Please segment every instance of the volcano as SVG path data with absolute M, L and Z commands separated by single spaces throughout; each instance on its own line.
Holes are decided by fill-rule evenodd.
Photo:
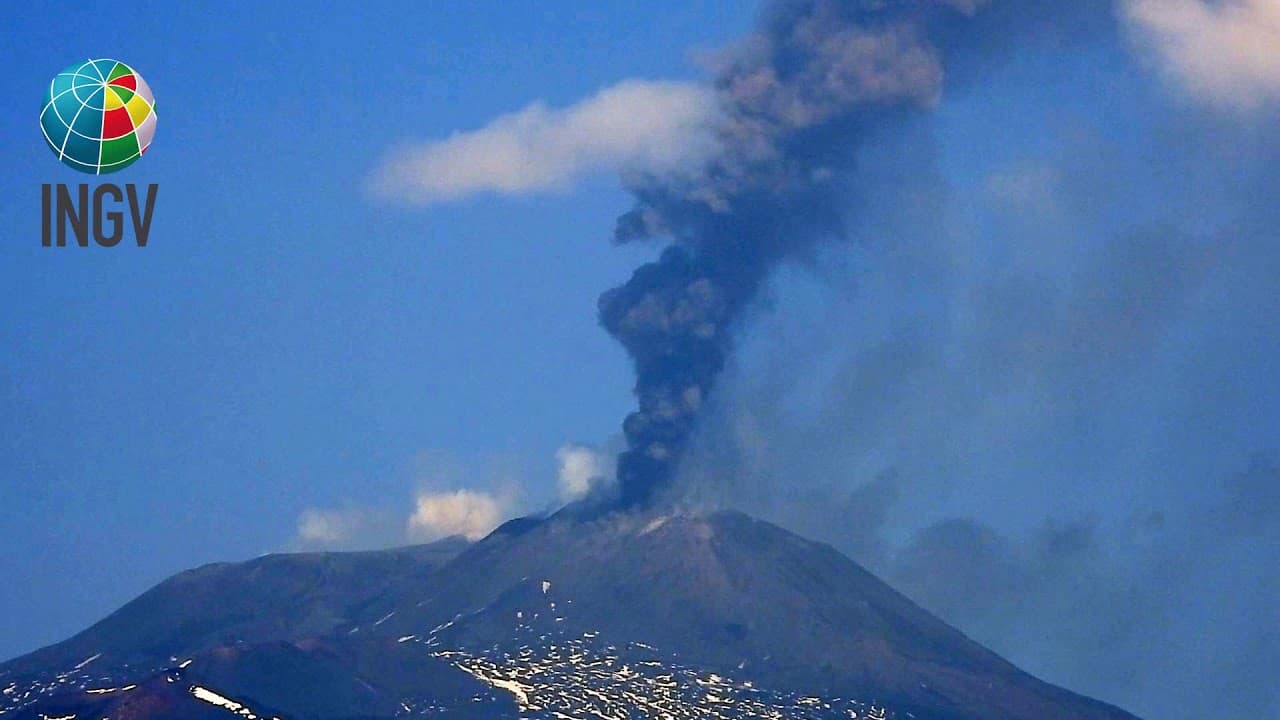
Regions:
M 516 718 L 912 718 L 942 720 L 1123 720 L 1133 715 L 1036 679 L 969 639 L 830 547 L 732 511 L 703 514 L 614 513 L 592 516 L 567 510 L 547 518 L 513 519 L 473 545 L 455 538 L 428 545 L 376 552 L 273 555 L 242 563 L 205 566 L 170 578 L 87 630 L 61 643 L 0 665 L 0 715 L 6 718 L 105 717 L 147 719 L 226 717 L 337 720 L 407 717 Z

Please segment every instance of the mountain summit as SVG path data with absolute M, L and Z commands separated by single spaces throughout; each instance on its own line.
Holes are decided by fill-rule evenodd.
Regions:
M 1132 720 L 1132 715 L 1033 678 L 919 607 L 832 548 L 738 513 L 682 514 L 618 513 L 586 518 L 565 511 L 548 519 L 514 519 L 471 546 L 458 541 L 381 552 L 286 555 L 202 568 L 169 579 L 78 636 L 0 666 L 0 717 L 126 716 L 136 718 L 270 717 L 324 720 L 401 717 L 570 718 L 922 718 L 936 720 Z

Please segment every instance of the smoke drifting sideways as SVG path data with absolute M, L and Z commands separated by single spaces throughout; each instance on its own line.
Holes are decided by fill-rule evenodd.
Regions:
M 1180 17 L 1188 6 L 1202 6 L 1230 28 L 1193 26 L 1205 35 L 1194 54 L 1123 12 L 1131 3 L 1048 3 L 994 1 L 952 34 L 934 37 L 946 60 L 945 100 L 935 111 L 879 133 L 862 147 L 848 180 L 848 242 L 823 246 L 812 264 L 790 263 L 768 283 L 769 304 L 741 325 L 733 361 L 704 406 L 675 480 L 681 503 L 695 509 L 732 507 L 830 543 L 924 607 L 1033 675 L 1148 718 L 1280 717 L 1280 633 L 1275 600 L 1280 594 L 1280 343 L 1280 125 L 1280 73 L 1265 86 L 1240 84 L 1235 69 L 1280 61 L 1280 51 L 1237 57 L 1244 47 L 1280 49 L 1280 42 L 1240 44 L 1242 30 L 1271 38 L 1267 23 L 1243 23 L 1234 9 L 1260 3 L 1142 3 Z M 1225 83 L 1210 92 L 1166 68 L 1168 51 Z M 1249 89 L 1260 104 L 1254 111 L 1221 104 L 1219 97 Z
M 849 206 L 843 181 L 859 147 L 881 128 L 937 104 L 943 81 L 942 51 L 930 39 L 975 16 L 985 0 L 813 0 L 775 4 L 765 14 L 759 30 L 720 57 L 713 83 L 719 108 L 714 132 L 719 150 L 695 172 L 628 178 L 637 206 L 619 219 L 614 238 L 619 244 L 666 236 L 673 240 L 657 261 L 641 266 L 625 284 L 604 293 L 598 302 L 601 323 L 624 347 L 634 362 L 639 407 L 622 423 L 627 447 L 618 457 L 617 476 L 621 503 L 629 508 L 657 501 L 670 486 L 701 408 L 732 353 L 734 331 L 775 267 L 843 236 L 841 208 Z

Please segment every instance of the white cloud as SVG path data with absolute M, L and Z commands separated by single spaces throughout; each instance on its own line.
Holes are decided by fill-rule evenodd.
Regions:
M 557 449 L 558 476 L 557 481 L 561 499 L 567 503 L 585 497 L 590 491 L 601 483 L 608 481 L 612 473 L 613 459 L 606 454 L 587 446 L 570 444 Z
M 1143 41 L 1150 45 L 1168 72 L 1194 96 L 1217 106 L 1246 109 L 1280 98 L 1280 0 L 1124 0 L 1124 13 Z
M 446 452 L 423 451 L 414 458 L 414 471 L 420 489 L 414 497 L 412 510 L 406 518 L 402 510 L 363 505 L 342 509 L 307 508 L 298 516 L 294 549 L 342 550 L 392 546 L 406 542 L 427 542 L 451 536 L 461 536 L 473 541 L 482 538 L 506 520 L 525 511 L 525 486 L 518 470 L 501 458 L 478 464 L 465 464 Z M 610 444 L 600 448 L 577 444 L 567 444 L 556 450 L 558 495 L 563 503 L 572 502 L 613 481 L 617 449 Z
M 629 80 L 605 89 L 567 108 L 553 109 L 538 101 L 515 113 L 500 116 L 480 129 L 456 133 L 446 139 L 408 145 L 392 153 L 374 175 L 373 191 L 390 199 L 422 204 L 450 200 L 481 192 L 514 194 L 564 189 L 583 176 L 599 170 L 664 171 L 704 157 L 714 148 L 708 128 L 716 105 L 711 90 L 689 83 Z
M 410 539 L 427 541 L 460 534 L 470 540 L 476 540 L 486 535 L 506 519 L 511 509 L 511 499 L 482 492 L 464 489 L 455 491 L 419 493 L 416 499 L 416 509 L 408 521 L 407 529 Z

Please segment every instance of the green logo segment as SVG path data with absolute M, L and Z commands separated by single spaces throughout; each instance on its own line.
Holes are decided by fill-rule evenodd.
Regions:
M 40 115 L 40 123 L 46 141 L 61 162 L 77 170 L 92 174 L 103 174 L 117 171 L 133 163 L 148 149 L 154 136 L 157 121 L 153 93 L 139 74 L 125 63 L 108 59 L 93 59 L 70 67 L 57 75 L 49 84 Z

